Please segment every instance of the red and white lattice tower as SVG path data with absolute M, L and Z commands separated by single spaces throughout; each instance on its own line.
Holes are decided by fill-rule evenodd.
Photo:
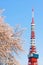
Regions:
M 34 9 L 32 9 L 32 17 L 31 30 L 31 44 L 29 53 L 28 58 L 28 65 L 38 65 L 38 59 L 39 55 L 37 53 L 35 43 L 35 29 L 34 16 Z

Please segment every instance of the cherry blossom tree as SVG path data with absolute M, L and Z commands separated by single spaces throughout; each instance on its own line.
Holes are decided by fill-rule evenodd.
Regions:
M 24 52 L 23 48 L 22 47 L 22 43 L 24 43 L 22 37 L 22 36 L 24 29 L 20 29 L 18 24 L 15 28 L 12 27 L 8 24 L 4 22 L 4 16 L 0 16 L 0 63 L 1 62 L 5 63 L 3 64 L 14 65 L 20 65 L 20 64 L 16 59 L 14 55 L 12 57 L 12 52 L 17 53 L 15 54 L 19 54 L 19 52 Z M 0 10 L 0 14 L 1 13 L 0 15 L 3 13 L 3 10 Z

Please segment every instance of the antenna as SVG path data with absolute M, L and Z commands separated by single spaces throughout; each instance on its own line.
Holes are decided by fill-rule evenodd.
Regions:
M 32 8 L 32 18 L 34 18 L 34 8 Z

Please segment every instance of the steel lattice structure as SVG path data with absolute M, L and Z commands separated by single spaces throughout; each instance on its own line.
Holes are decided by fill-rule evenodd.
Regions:
M 32 9 L 32 17 L 31 30 L 31 42 L 30 51 L 28 57 L 28 65 L 38 65 L 38 59 L 39 55 L 37 53 L 35 43 L 35 29 L 34 16 L 34 9 Z

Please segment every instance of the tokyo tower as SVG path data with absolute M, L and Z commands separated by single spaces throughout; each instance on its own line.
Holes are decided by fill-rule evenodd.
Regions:
M 37 53 L 35 43 L 35 29 L 34 16 L 34 9 L 32 9 L 32 16 L 31 29 L 31 40 L 30 44 L 31 44 L 29 53 L 28 58 L 28 65 L 38 65 L 38 59 L 39 55 Z

